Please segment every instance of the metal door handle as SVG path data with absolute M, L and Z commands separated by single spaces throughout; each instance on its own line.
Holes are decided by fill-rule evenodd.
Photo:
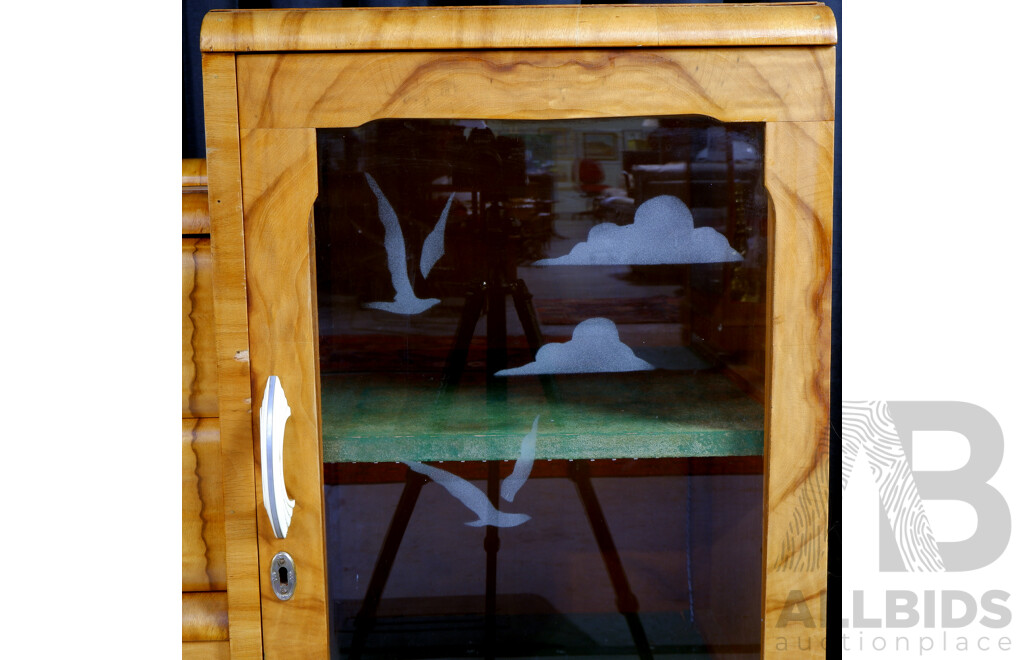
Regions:
M 267 382 L 260 411 L 260 435 L 263 503 L 271 522 L 274 533 L 277 538 L 285 538 L 292 516 L 295 501 L 289 498 L 285 488 L 283 464 L 283 446 L 285 426 L 291 412 L 278 376 L 270 376 Z

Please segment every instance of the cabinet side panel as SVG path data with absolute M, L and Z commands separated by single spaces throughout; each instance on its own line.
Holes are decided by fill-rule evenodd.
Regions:
M 763 652 L 765 658 L 824 658 L 827 569 L 827 547 L 832 209 L 832 184 L 834 127 L 832 122 L 768 124 L 766 135 L 766 183 L 774 208 L 774 230 L 770 232 L 770 244 L 768 395 L 765 452 L 766 483 L 765 492 L 764 613 Z
M 356 126 L 380 118 L 555 119 L 653 115 L 702 114 L 724 121 L 813 121 L 834 119 L 835 49 L 830 46 L 762 49 L 652 49 L 607 51 L 403 52 L 379 53 L 253 54 L 239 56 L 240 125 L 245 128 Z
M 240 167 L 234 54 L 204 54 L 202 59 L 207 143 L 207 162 L 211 224 L 211 246 L 214 262 L 214 304 L 218 374 L 218 396 L 224 493 L 226 560 L 231 657 L 236 658 L 263 658 L 260 621 L 251 417 L 251 395 L 249 386 L 248 339 Z
M 261 570 L 260 575 L 265 654 L 269 657 L 327 658 L 328 645 L 323 506 L 323 474 L 317 394 L 317 346 L 315 286 L 312 275 L 311 210 L 317 191 L 316 135 L 313 129 L 242 131 L 241 144 L 247 266 L 252 391 L 258 408 L 269 376 L 278 376 L 291 410 L 285 429 L 283 449 L 284 478 L 287 495 L 296 502 L 285 539 L 276 538 L 263 505 L 263 484 L 256 484 Z M 280 601 L 274 593 L 268 573 L 273 556 L 282 551 L 289 553 L 295 564 L 295 592 L 288 601 Z M 257 466 L 261 461 L 260 450 L 254 450 Z

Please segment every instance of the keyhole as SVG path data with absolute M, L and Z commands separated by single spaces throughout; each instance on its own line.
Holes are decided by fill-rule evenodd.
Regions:
M 269 578 L 271 582 L 272 589 L 278 599 L 285 601 L 289 600 L 292 596 L 295 589 L 295 567 L 291 557 L 286 552 L 279 552 L 273 559 L 269 569 Z

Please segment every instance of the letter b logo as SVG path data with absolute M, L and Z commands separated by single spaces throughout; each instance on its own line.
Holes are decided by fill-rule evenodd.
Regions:
M 969 571 L 987 566 L 998 558 L 1008 545 L 1011 525 L 1010 512 L 1005 499 L 988 482 L 998 469 L 1003 455 L 1003 434 L 995 418 L 979 406 L 961 402 L 843 402 L 843 482 L 844 490 L 854 462 L 860 452 L 865 452 L 879 490 L 881 511 L 880 538 L 880 570 L 886 571 Z M 967 463 L 958 469 L 949 471 L 912 471 L 912 436 L 915 431 L 952 431 L 960 434 L 969 442 L 970 454 Z M 978 524 L 974 535 L 962 541 L 942 542 L 935 539 L 922 502 L 928 500 L 954 500 L 966 503 L 976 511 Z

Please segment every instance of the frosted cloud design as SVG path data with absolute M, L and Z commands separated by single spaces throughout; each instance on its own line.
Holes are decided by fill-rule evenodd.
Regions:
M 621 226 L 610 223 L 601 223 L 591 228 L 587 240 L 574 246 L 569 254 L 560 257 L 544 259 L 534 262 L 535 266 L 569 265 L 638 265 L 712 263 L 734 261 L 742 261 L 742 256 L 730 246 L 726 237 L 710 227 L 695 228 L 691 211 L 680 199 L 666 194 L 646 201 L 637 208 L 633 224 Z
M 648 362 L 637 357 L 630 347 L 621 342 L 616 325 L 611 320 L 604 318 L 590 318 L 577 325 L 569 342 L 546 344 L 539 349 L 535 361 L 520 367 L 497 371 L 496 376 L 534 375 L 578 373 L 615 372 L 650 370 L 656 368 Z

